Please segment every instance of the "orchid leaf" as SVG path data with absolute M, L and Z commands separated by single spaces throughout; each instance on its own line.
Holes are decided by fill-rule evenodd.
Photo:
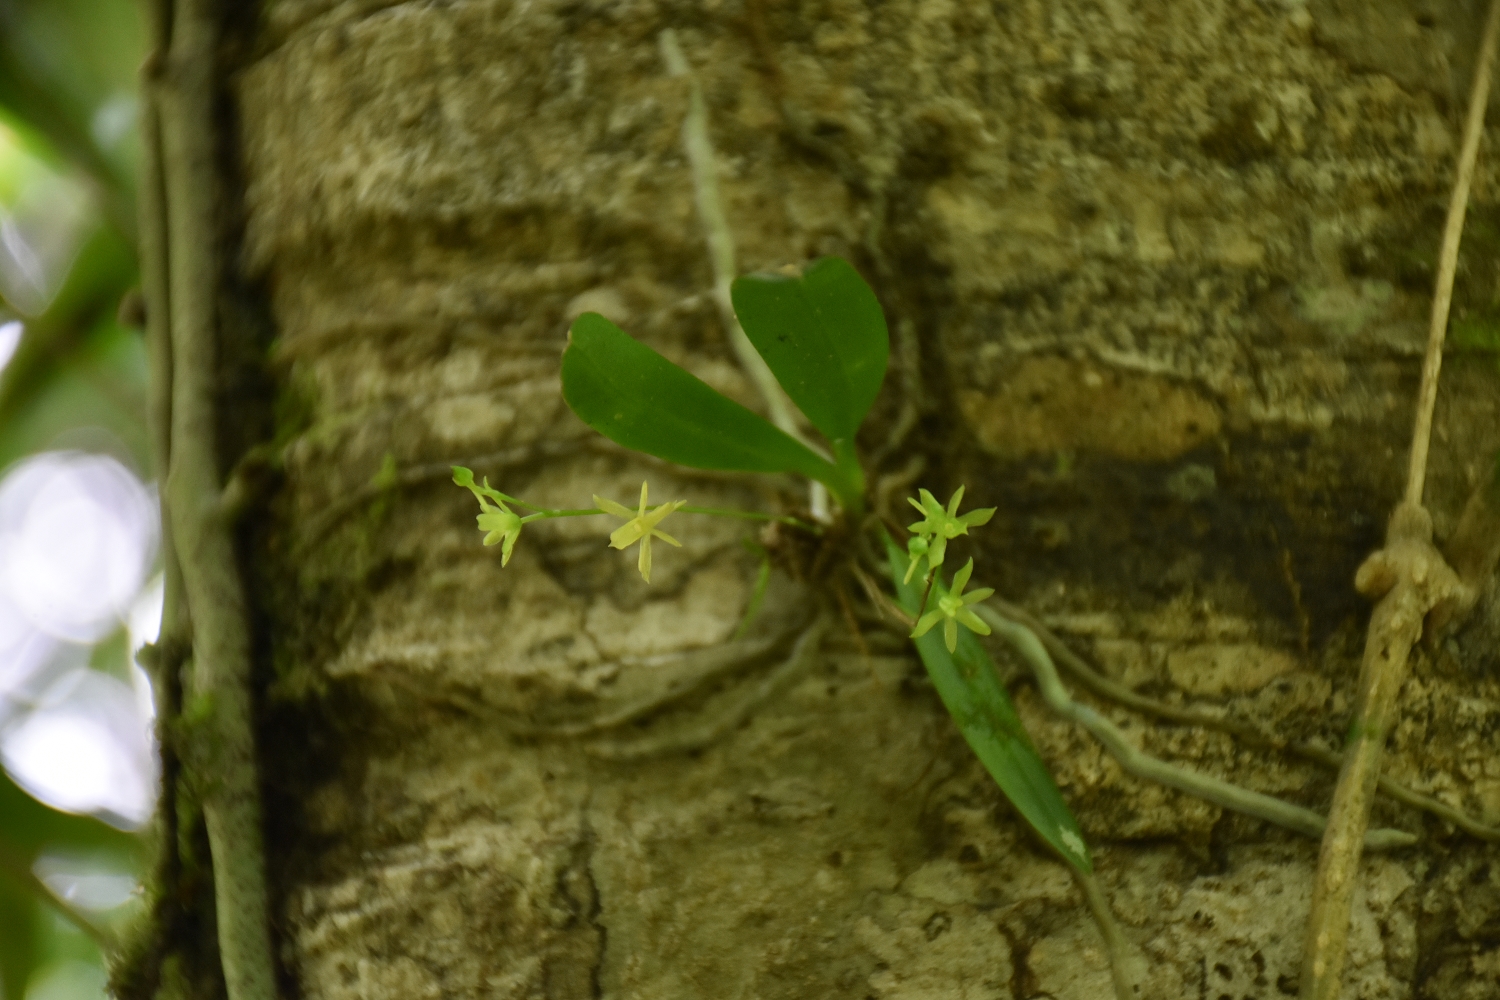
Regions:
M 877 396 L 887 368 L 889 341 L 884 314 L 875 295 L 851 264 L 839 257 L 824 257 L 811 264 L 797 277 L 778 273 L 745 275 L 733 282 L 731 298 L 742 328 L 793 402 L 832 444 L 850 443 Z
M 796 473 L 824 483 L 840 497 L 848 496 L 852 488 L 845 473 L 754 412 L 731 400 L 596 313 L 584 313 L 572 325 L 562 363 L 562 390 L 565 401 L 586 424 L 622 446 L 694 468 L 772 473 Z
M 1021 722 L 989 656 L 973 633 L 959 629 L 954 653 L 948 651 L 941 630 L 934 630 L 912 640 L 937 692 L 964 737 L 1008 799 L 1037 832 L 1073 866 L 1084 873 L 1092 872 L 1092 861 L 1079 826 Z M 915 619 L 921 605 L 925 584 L 920 575 L 907 582 L 908 555 L 887 536 L 886 543 L 892 578 L 901 607 Z M 946 593 L 940 581 L 935 580 L 927 602 L 932 605 Z

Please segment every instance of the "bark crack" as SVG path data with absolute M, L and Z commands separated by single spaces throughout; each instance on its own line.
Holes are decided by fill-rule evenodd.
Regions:
M 589 973 L 590 995 L 595 1000 L 603 998 L 602 971 L 606 958 L 608 938 L 607 925 L 601 920 L 602 902 L 598 884 L 592 867 L 597 846 L 597 837 L 590 818 L 591 802 L 585 802 L 583 813 L 582 870 L 588 889 L 586 920 L 597 936 L 594 956 Z

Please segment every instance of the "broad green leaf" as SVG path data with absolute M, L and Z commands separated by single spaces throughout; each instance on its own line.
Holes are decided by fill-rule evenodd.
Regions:
M 799 277 L 767 273 L 745 276 L 734 281 L 731 293 L 734 308 L 744 331 L 793 402 L 831 442 L 851 441 L 878 394 L 886 371 L 889 348 L 887 325 L 878 300 L 851 264 L 839 257 L 823 257 L 806 268 Z
M 792 472 L 823 482 L 842 497 L 850 489 L 838 469 L 758 415 L 726 397 L 597 314 L 587 312 L 574 321 L 562 362 L 562 390 L 565 401 L 586 424 L 622 446 L 695 468 L 773 473 Z
M 968 743 L 1010 801 L 1039 834 L 1070 863 L 1085 873 L 1092 871 L 1092 862 L 1079 826 L 1020 721 L 989 656 L 972 633 L 961 628 L 955 654 L 947 651 L 940 628 L 913 640 L 937 692 Z M 920 575 L 904 584 L 908 556 L 887 537 L 886 544 L 894 583 L 901 607 L 915 618 L 925 589 Z M 928 602 L 930 608 L 947 591 L 935 580 Z

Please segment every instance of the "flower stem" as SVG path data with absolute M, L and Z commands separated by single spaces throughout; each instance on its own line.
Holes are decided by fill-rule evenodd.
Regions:
M 520 501 L 511 501 L 519 506 L 525 506 L 537 512 L 521 518 L 521 523 L 525 524 L 538 520 L 565 517 L 598 515 L 607 513 L 597 508 L 585 509 L 554 509 L 538 508 Z
M 791 516 L 732 509 L 695 506 L 681 506 L 679 512 L 740 519 L 782 523 L 820 536 L 824 530 L 819 526 Z M 523 524 L 540 520 L 567 517 L 599 515 L 608 513 L 598 508 L 578 509 L 553 509 L 541 507 L 505 494 L 498 493 L 506 502 L 535 511 L 521 518 Z
M 684 506 L 678 509 L 682 512 L 742 519 L 783 523 L 817 535 L 823 534 L 823 527 L 786 515 L 774 515 L 761 512 L 745 511 L 730 509 L 693 506 Z

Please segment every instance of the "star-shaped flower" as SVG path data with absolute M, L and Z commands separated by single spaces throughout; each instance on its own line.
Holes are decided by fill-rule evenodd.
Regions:
M 487 477 L 483 481 L 483 486 L 475 485 L 471 469 L 454 466 L 454 482 L 470 490 L 480 504 L 481 512 L 476 518 L 479 529 L 486 532 L 483 544 L 489 546 L 502 542 L 502 568 L 508 563 L 523 525 L 522 518 L 509 509 L 504 495 L 489 487 Z
M 925 541 L 928 572 L 936 569 L 944 560 L 947 541 L 960 535 L 966 535 L 970 527 L 983 525 L 991 519 L 997 508 L 976 509 L 960 517 L 956 513 L 965 489 L 961 485 L 952 496 L 946 510 L 927 489 L 918 490 L 922 501 L 907 499 L 925 518 L 909 526 L 909 530 Z M 909 546 L 912 556 L 906 577 L 908 583 L 915 569 L 919 553 Z
M 981 588 L 966 595 L 962 593 L 972 573 L 973 563 L 972 557 L 953 577 L 951 590 L 938 599 L 937 608 L 922 616 L 910 636 L 916 638 L 926 634 L 938 621 L 943 621 L 945 644 L 950 653 L 956 651 L 957 635 L 957 625 L 961 624 L 980 635 L 989 635 L 991 628 L 968 607 L 973 604 L 986 599 L 994 593 L 993 588 Z
M 643 482 L 641 493 L 639 511 L 633 511 L 621 504 L 595 495 L 593 499 L 597 507 L 608 514 L 626 519 L 626 523 L 611 533 L 610 542 L 612 547 L 623 550 L 638 540 L 641 544 L 638 566 L 644 580 L 649 583 L 652 561 L 650 544 L 653 536 L 661 539 L 671 545 L 678 547 L 682 544 L 656 527 L 666 516 L 685 505 L 686 501 L 673 501 L 648 510 L 647 501 L 647 483 Z
M 497 501 L 492 506 L 482 496 L 479 501 L 483 512 L 476 517 L 479 529 L 487 532 L 482 544 L 489 546 L 502 541 L 502 568 L 508 563 L 515 543 L 519 536 L 522 526 L 521 518 L 509 509 L 503 501 Z

